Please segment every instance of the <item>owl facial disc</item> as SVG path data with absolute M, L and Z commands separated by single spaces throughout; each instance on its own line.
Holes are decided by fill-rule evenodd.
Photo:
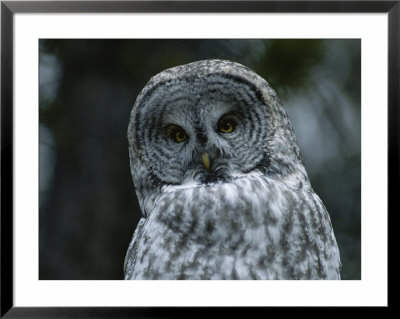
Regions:
M 224 182 L 231 180 L 238 176 L 252 172 L 275 175 L 287 175 L 296 170 L 296 164 L 302 165 L 293 133 L 291 127 L 275 93 L 264 79 L 245 66 L 230 61 L 212 60 L 204 60 L 165 70 L 152 78 L 139 95 L 132 110 L 128 132 L 131 151 L 131 166 L 133 170 L 140 170 L 148 177 L 134 182 L 148 189 L 161 187 L 165 185 L 179 185 L 191 183 L 206 184 Z M 277 130 L 281 130 L 277 138 Z

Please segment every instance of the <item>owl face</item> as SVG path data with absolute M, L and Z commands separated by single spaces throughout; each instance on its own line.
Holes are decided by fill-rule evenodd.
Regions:
M 206 184 L 230 181 L 238 176 L 257 170 L 263 171 L 268 168 L 269 159 L 266 149 L 266 144 L 269 128 L 269 121 L 267 108 L 261 94 L 254 85 L 242 78 L 219 73 L 213 73 L 206 76 L 186 74 L 168 81 L 162 82 L 144 95 L 139 106 L 141 111 L 136 114 L 136 142 L 142 159 L 152 175 L 152 179 L 163 185 L 168 184 L 178 185 L 192 183 Z
M 248 68 L 235 62 L 219 60 L 202 60 L 165 70 L 151 78 L 137 98 L 130 116 L 128 132 L 131 172 L 137 195 L 140 203 L 151 194 L 157 194 L 166 185 L 208 184 L 228 182 L 241 176 L 254 172 L 284 183 L 293 188 L 310 186 L 290 122 L 275 92 L 264 79 Z

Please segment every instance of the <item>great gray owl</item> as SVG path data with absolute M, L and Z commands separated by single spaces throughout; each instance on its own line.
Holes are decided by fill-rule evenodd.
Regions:
M 204 60 L 168 69 L 151 78 L 138 97 L 131 112 L 128 133 L 131 172 L 136 192 L 143 216 L 137 226 L 127 252 L 124 265 L 125 279 L 340 279 L 340 263 L 339 252 L 327 210 L 311 187 L 290 122 L 275 92 L 264 79 L 245 66 L 234 62 L 218 60 Z

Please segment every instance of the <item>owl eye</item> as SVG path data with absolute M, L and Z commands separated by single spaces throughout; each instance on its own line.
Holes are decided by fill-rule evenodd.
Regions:
M 182 141 L 186 140 L 187 136 L 185 132 L 182 130 L 180 130 L 175 133 L 174 138 L 177 143 L 184 142 Z
M 227 118 L 223 118 L 219 120 L 217 130 L 222 133 L 230 133 L 234 131 L 236 126 L 236 122 L 234 120 Z
M 172 124 L 167 126 L 167 135 L 171 138 L 177 143 L 180 143 L 186 140 L 187 139 L 187 135 L 185 131 L 180 127 L 176 125 L 172 125 Z

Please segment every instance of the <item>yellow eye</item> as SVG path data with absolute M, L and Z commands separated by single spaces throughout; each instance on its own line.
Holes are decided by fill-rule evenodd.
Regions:
M 185 141 L 187 138 L 187 137 L 186 133 L 182 130 L 180 129 L 181 130 L 177 130 L 174 134 L 174 140 L 178 143 Z
M 188 136 L 187 135 L 185 131 L 179 126 L 172 124 L 171 124 L 166 127 L 166 132 L 167 136 L 174 140 L 176 143 L 180 143 L 186 140 Z
M 224 120 L 220 120 L 218 124 L 218 131 L 222 133 L 231 133 L 235 128 L 235 124 L 233 121 L 226 119 L 222 119 Z

